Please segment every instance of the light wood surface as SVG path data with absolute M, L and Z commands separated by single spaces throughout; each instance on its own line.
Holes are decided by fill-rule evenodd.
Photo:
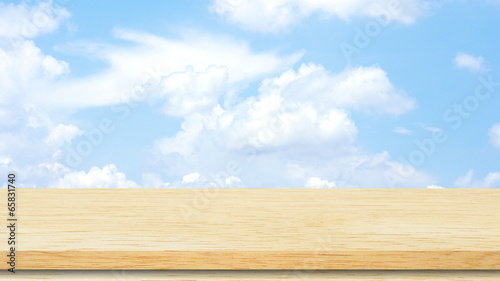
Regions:
M 461 189 L 224 189 L 220 190 L 200 189 L 18 189 L 18 226 L 17 269 L 448 269 L 500 269 L 500 190 L 490 189 L 465 190 Z M 5 259 L 7 252 L 7 228 L 1 227 L 0 237 L 4 237 L 0 253 Z M 6 222 L 6 189 L 0 193 L 5 210 L 2 214 Z M 2 261 L 0 268 L 5 271 L 7 264 Z
M 20 271 L 15 274 L 9 274 L 4 272 L 0 272 L 0 279 L 20 281 L 36 281 L 89 280 L 124 281 L 155 280 L 198 281 L 218 281 L 241 280 L 248 281 L 252 280 L 257 281 L 276 281 L 280 280 L 307 281 L 320 281 L 324 280 L 345 281 L 450 281 L 496 281 L 500 280 L 500 271 L 125 271 L 119 270 L 117 271 Z

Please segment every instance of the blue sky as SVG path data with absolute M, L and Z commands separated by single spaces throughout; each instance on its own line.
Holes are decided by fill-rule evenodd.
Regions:
M 500 56 L 498 49 L 500 42 L 496 29 L 500 24 L 500 2 L 491 0 L 467 1 L 377 0 L 336 1 L 314 0 L 239 1 L 235 0 L 158 1 L 0 1 L 0 164 L 5 171 L 16 171 L 23 187 L 297 187 L 320 188 L 377 187 L 446 187 L 500 187 Z

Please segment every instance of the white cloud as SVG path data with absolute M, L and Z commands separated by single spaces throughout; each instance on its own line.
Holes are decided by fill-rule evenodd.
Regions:
M 44 163 L 48 161 L 58 161 L 61 156 L 61 150 L 70 143 L 73 138 L 83 133 L 78 127 L 71 123 L 61 124 L 54 124 L 53 119 L 48 112 L 44 111 L 33 105 L 25 106 L 15 103 L 0 105 L 0 116 L 4 117 L 0 123 L 0 138 L 3 140 L 0 143 L 0 155 L 9 155 L 15 160 L 16 164 L 22 167 L 23 164 L 30 165 L 35 165 L 39 163 Z
M 461 53 L 462 52 L 458 53 L 454 59 L 456 66 L 460 68 L 464 68 L 468 69 L 473 72 L 482 72 L 488 69 L 486 67 L 485 65 L 484 58 L 480 56 L 478 57 L 469 54 Z
M 17 5 L 0 3 L 0 37 L 13 39 L 26 38 L 34 38 L 42 34 L 49 33 L 57 29 L 63 21 L 70 17 L 70 13 L 66 9 L 59 7 L 55 7 L 52 5 L 52 1 L 42 1 L 35 5 L 30 7 L 24 2 Z
M 16 15 L 13 28 L 4 26 L 9 16 L 0 18 L 0 37 L 9 37 L 0 41 L 0 99 L 3 105 L 0 109 L 0 137 L 5 140 L 0 145 L 0 154 L 9 153 L 18 163 L 18 167 L 40 175 L 37 179 L 40 184 L 48 184 L 42 176 L 41 168 L 29 163 L 46 163 L 60 160 L 64 146 L 69 144 L 72 138 L 83 133 L 77 126 L 68 123 L 55 125 L 50 116 L 51 112 L 69 111 L 94 106 L 110 105 L 131 100 L 139 87 L 160 81 L 159 86 L 150 92 L 150 101 L 165 103 L 163 108 L 166 114 L 181 116 L 210 110 L 223 97 L 228 98 L 239 87 L 251 81 L 282 70 L 293 64 L 301 57 L 301 53 L 281 56 L 274 52 L 253 52 L 247 43 L 224 37 L 183 31 L 183 35 L 175 39 L 162 38 L 148 34 L 121 30 L 115 32 L 115 37 L 133 44 L 117 46 L 96 43 L 99 47 L 87 50 L 89 55 L 107 62 L 110 67 L 97 73 L 81 77 L 65 76 L 70 71 L 68 63 L 44 54 L 29 38 L 55 30 L 68 15 L 64 9 L 54 8 L 45 2 L 35 7 L 29 7 L 23 4 L 17 6 L 0 4 L 0 15 Z M 14 29 L 34 21 L 39 24 L 40 16 L 47 16 L 46 25 L 38 26 L 35 33 L 25 36 Z M 159 181 L 150 175 L 145 175 L 144 180 L 146 184 L 158 185 Z M 81 171 L 76 174 L 67 176 L 67 181 L 82 175 Z M 237 180 L 229 178 L 231 184 Z M 90 176 L 97 172 L 92 170 Z M 22 21 L 21 26 L 16 20 Z M 6 33 L 11 28 L 12 33 Z
M 111 164 L 100 168 L 96 167 L 92 167 L 88 172 L 84 171 L 74 171 L 60 163 L 56 162 L 42 162 L 38 164 L 26 164 L 16 161 L 0 161 L 0 165 L 5 164 L 3 168 L 7 171 L 15 171 L 23 180 L 17 183 L 19 187 L 26 188 L 134 188 L 140 186 L 132 181 L 127 179 L 125 174 L 118 171 L 115 165 Z M 0 154 L 0 160 L 5 159 Z M 7 157 L 6 160 L 11 159 Z
M 145 33 L 122 30 L 114 30 L 114 37 L 133 43 L 126 46 L 94 43 L 84 43 L 56 48 L 61 51 L 72 52 L 76 51 L 108 63 L 109 67 L 94 74 L 81 77 L 64 76 L 71 71 L 67 63 L 45 54 L 29 39 L 43 33 L 54 31 L 70 15 L 65 9 L 52 7 L 51 2 L 41 2 L 36 6 L 29 7 L 25 3 L 16 6 L 0 4 L 0 24 L 0 35 L 11 39 L 0 41 L 0 100 L 4 103 L 15 101 L 19 103 L 34 104 L 41 108 L 70 110 L 94 106 L 112 105 L 137 99 L 137 95 L 144 94 L 148 97 L 166 100 L 164 109 L 168 114 L 180 116 L 192 112 L 209 108 L 215 104 L 221 96 L 228 95 L 243 83 L 283 70 L 297 61 L 303 54 L 298 53 L 282 57 L 274 52 L 253 52 L 246 42 L 242 42 L 227 37 L 198 33 L 191 30 L 182 30 L 179 38 L 174 39 L 164 38 Z M 36 23 L 36 32 L 29 36 L 18 35 L 23 26 Z M 144 90 L 145 85 L 158 83 L 161 79 L 161 91 Z
M 331 108 L 319 110 L 312 105 L 307 103 L 286 102 L 280 97 L 276 95 L 262 95 L 258 99 L 251 97 L 233 108 L 225 111 L 219 106 L 215 107 L 213 111 L 208 114 L 196 114 L 186 117 L 182 126 L 183 130 L 178 133 L 173 137 L 166 138 L 157 143 L 162 153 L 178 153 L 185 156 L 195 153 L 200 140 L 205 138 L 215 140 L 229 149 L 239 150 L 248 145 L 262 149 L 293 147 L 299 145 L 326 144 L 335 145 L 340 149 L 353 141 L 357 131 L 353 121 L 349 119 L 348 113 L 341 109 Z
M 51 176 L 55 178 L 61 177 L 62 176 L 71 172 L 71 170 L 65 166 L 57 162 L 53 163 L 42 163 L 38 165 L 38 168 L 43 169 L 45 173 L 46 172 Z
M 489 133 L 490 141 L 495 147 L 500 148 L 500 123 L 494 125 L 490 128 Z
M 114 33 L 115 37 L 131 43 L 125 46 L 101 45 L 94 49 L 86 43 L 79 47 L 90 55 L 107 62 L 110 66 L 98 73 L 83 77 L 61 79 L 56 83 L 48 85 L 38 90 L 36 94 L 32 91 L 30 97 L 31 102 L 51 108 L 70 108 L 77 109 L 85 107 L 111 105 L 120 103 L 162 98 L 166 98 L 170 102 L 165 105 L 165 112 L 174 115 L 180 115 L 209 107 L 220 97 L 232 89 L 259 78 L 275 73 L 291 66 L 301 57 L 302 52 L 286 56 L 279 55 L 274 52 L 253 52 L 247 43 L 224 37 L 186 31 L 179 38 L 173 39 L 160 37 L 149 34 L 117 29 Z M 71 45 L 60 49 L 69 53 L 72 49 Z M 190 92 L 190 96 L 184 96 L 185 92 Z M 160 84 L 159 88 L 151 87 Z
M 170 183 L 166 182 L 163 182 L 160 177 L 156 174 L 152 173 L 143 173 L 142 176 L 142 187 L 147 188 L 164 188 L 169 187 Z
M 53 121 L 53 116 L 61 117 L 60 113 L 91 106 L 109 105 L 129 101 L 137 91 L 145 91 L 138 88 L 159 82 L 158 86 L 150 91 L 146 101 L 164 103 L 163 108 L 166 114 L 180 116 L 209 112 L 223 99 L 229 100 L 236 90 L 257 79 L 280 72 L 294 64 L 303 54 L 280 55 L 275 52 L 254 52 L 247 43 L 226 37 L 199 33 L 184 29 L 178 38 L 170 39 L 143 33 L 121 30 L 114 31 L 115 37 L 132 44 L 113 45 L 94 43 L 97 47 L 93 49 L 83 43 L 88 55 L 108 63 L 109 67 L 97 73 L 81 77 L 66 76 L 70 71 L 69 64 L 43 53 L 30 38 L 55 30 L 70 15 L 63 9 L 55 8 L 44 2 L 32 7 L 22 4 L 17 6 L 0 4 L 0 28 L 0 53 L 0 118 L 0 137 L 4 140 L 0 144 L 0 155 L 5 155 L 17 161 L 8 165 L 31 175 L 33 180 L 25 182 L 26 186 L 117 187 L 133 187 L 139 185 L 129 180 L 112 165 L 86 171 L 72 171 L 58 163 L 66 146 L 74 137 L 83 134 L 78 127 L 67 122 Z M 154 174 L 143 174 L 143 184 L 158 187 L 169 186 Z M 242 182 L 237 176 L 220 177 L 225 186 L 238 186 Z M 33 33 L 23 35 L 20 28 L 31 23 L 41 24 L 43 19 L 45 25 L 37 25 Z M 57 50 L 71 52 L 71 46 Z M 176 186 L 182 186 L 182 182 L 176 182 Z M 16 19 L 7 20 L 15 14 Z
M 305 187 L 308 188 L 332 188 L 336 187 L 336 185 L 335 181 L 329 182 L 326 180 L 322 180 L 321 178 L 317 177 L 310 177 L 305 184 Z
M 437 185 L 429 185 L 428 184 L 427 189 L 443 189 L 444 187 Z
M 500 172 L 491 172 L 487 174 L 487 175 L 483 180 L 481 184 L 482 185 L 477 185 L 480 187 L 496 188 L 500 188 Z
M 335 1 L 323 0 L 277 0 L 273 1 L 259 0 L 248 1 L 228 0 L 212 0 L 211 11 L 225 17 L 229 22 L 238 24 L 248 29 L 263 32 L 276 32 L 281 30 L 285 30 L 296 24 L 302 19 L 316 13 L 326 17 L 335 16 L 347 21 L 352 17 L 361 16 L 372 18 L 382 18 L 386 21 L 399 21 L 407 24 L 412 23 L 419 17 L 423 15 L 430 5 L 430 4 L 424 1 L 416 0 L 402 0 L 398 1 L 386 0 L 339 0 Z
M 88 173 L 81 171 L 67 172 L 55 182 L 54 187 L 61 188 L 134 188 L 139 187 L 136 183 L 127 179 L 125 173 L 119 172 L 115 165 L 111 164 L 104 166 L 101 170 L 97 167 L 92 167 Z
M 180 188 L 217 188 L 238 187 L 242 187 L 242 181 L 239 177 L 223 174 L 214 174 L 212 173 L 208 176 L 201 176 L 198 172 L 194 172 L 183 176 L 182 181 L 177 181 L 172 183 L 171 187 Z
M 321 66 L 310 64 L 301 66 L 297 72 L 290 70 L 278 77 L 264 80 L 260 88 L 258 97 L 251 97 L 225 110 L 216 105 L 208 114 L 195 114 L 184 117 L 183 130 L 173 137 L 166 138 L 157 143 L 163 154 L 178 153 L 182 155 L 190 155 L 199 139 L 205 137 L 213 138 L 224 144 L 229 149 L 241 149 L 245 144 L 261 149 L 293 147 L 304 145 L 313 145 L 328 144 L 335 147 L 339 150 L 351 144 L 356 137 L 357 129 L 349 114 L 348 109 L 357 109 L 370 112 L 380 112 L 398 115 L 415 107 L 413 100 L 394 88 L 383 71 L 376 67 L 348 69 L 337 75 L 330 74 Z
M 173 73 L 163 78 L 161 82 L 161 89 L 158 95 L 166 97 L 166 101 L 164 107 L 164 113 L 176 116 L 184 116 L 193 113 L 207 110 L 218 104 L 219 98 L 225 94 L 228 89 L 228 70 L 224 67 L 209 66 L 204 72 L 195 72 L 191 66 L 183 72 L 179 72 Z
M 10 165 L 8 164 L 12 163 L 12 159 L 9 157 L 4 156 L 0 156 L 0 165 L 5 166 Z
M 48 33 L 57 29 L 63 21 L 71 15 L 64 8 L 54 7 L 50 1 L 43 1 L 34 6 L 29 6 L 24 3 L 17 5 L 0 3 L 0 40 L 0 73 L 0 100 L 3 104 L 16 103 L 32 104 L 35 97 L 39 97 L 44 88 L 53 83 L 58 77 L 69 72 L 69 67 L 67 63 L 45 54 L 30 40 L 44 33 Z
M 303 187 L 307 180 L 314 177 L 333 179 L 338 187 L 388 187 L 384 174 L 396 165 L 386 153 L 372 155 L 366 154 L 354 145 L 358 130 L 350 116 L 351 109 L 372 113 L 401 114 L 415 107 L 413 100 L 394 88 L 383 71 L 376 67 L 349 68 L 338 74 L 331 74 L 318 64 L 301 65 L 297 71 L 290 70 L 277 77 L 265 79 L 260 87 L 258 96 L 252 96 L 240 102 L 223 108 L 217 104 L 210 112 L 195 113 L 185 116 L 181 131 L 174 136 L 157 141 L 155 154 L 160 151 L 164 167 L 175 173 L 186 175 L 186 167 L 197 170 L 199 175 L 223 174 L 225 178 L 235 176 L 241 179 L 241 185 L 249 187 Z M 405 181 L 395 185 L 418 187 L 427 186 L 436 180 L 418 171 Z M 228 169 L 233 163 L 239 169 Z
M 193 183 L 199 180 L 200 178 L 200 174 L 196 172 L 194 173 L 188 174 L 183 176 L 182 182 L 183 184 L 188 183 Z
M 161 153 L 163 167 L 184 178 L 167 183 L 154 173 L 142 174 L 142 186 L 151 187 L 303 187 L 305 182 L 315 186 L 363 187 L 383 187 L 388 185 L 383 174 L 398 165 L 387 153 L 368 154 L 355 145 L 357 130 L 350 111 L 397 116 L 415 108 L 415 101 L 394 87 L 383 70 L 377 66 L 348 68 L 339 73 L 331 73 L 319 64 L 304 64 L 294 71 L 289 68 L 300 59 L 302 54 L 280 55 L 275 52 L 254 52 L 247 43 L 228 38 L 187 31 L 176 39 L 158 37 L 150 34 L 121 30 L 116 30 L 115 37 L 129 42 L 123 45 L 82 45 L 92 57 L 103 60 L 109 67 L 98 73 L 82 77 L 66 76 L 70 66 L 65 62 L 44 54 L 31 40 L 16 39 L 0 45 L 0 98 L 4 106 L 0 107 L 0 116 L 12 119 L 11 123 L 0 120 L 0 137 L 6 140 L 0 144 L 0 154 L 17 161 L 5 164 L 31 176 L 24 184 L 33 187 L 139 187 L 112 164 L 100 168 L 95 166 L 88 171 L 74 171 L 57 162 L 65 145 L 82 132 L 77 126 L 61 120 L 53 121 L 49 112 L 115 104 L 132 100 L 136 91 L 147 94 L 146 101 L 162 103 L 165 114 L 184 117 L 182 130 L 175 135 L 158 141 L 156 147 Z M 276 77 L 264 79 L 257 95 L 240 100 L 235 94 L 249 83 L 282 72 Z M 416 172 L 403 186 L 425 186 L 436 181 L 424 173 Z M 159 81 L 158 86 L 146 92 L 144 86 Z M 20 109 L 16 114 L 10 109 L 14 104 Z M 50 26 L 38 33 L 49 32 Z
M 0 169 L 1 169 L 6 172 L 10 172 L 15 170 L 12 169 L 12 160 L 10 157 L 10 156 L 0 154 Z M 3 188 L 7 188 L 8 183 L 9 182 L 5 181 L 0 186 L 3 190 Z
M 461 188 L 500 188 L 500 172 L 492 172 L 488 173 L 484 179 L 480 180 L 474 178 L 474 170 L 469 170 L 465 175 L 458 178 L 454 183 L 455 186 Z
M 306 101 L 310 100 L 319 105 L 323 105 L 327 107 L 339 107 L 358 110 L 386 113 L 397 115 L 404 113 L 415 108 L 415 101 L 406 96 L 404 92 L 396 89 L 389 80 L 385 71 L 380 68 L 375 66 L 367 67 L 347 67 L 343 72 L 336 74 L 331 74 L 320 65 L 312 64 L 303 64 L 297 71 L 291 70 L 284 73 L 279 77 L 270 79 L 265 79 L 261 88 L 261 92 L 276 93 L 282 94 L 283 98 L 295 101 Z
M 412 134 L 412 131 L 404 127 L 399 126 L 395 128 L 394 127 L 393 132 L 400 134 L 404 134 L 407 135 Z
M 27 40 L 21 42 L 16 46 L 6 46 L 0 49 L 0 61 L 2 61 L 0 68 L 0 99 L 4 102 L 13 102 L 13 100 L 22 101 L 26 103 L 33 102 L 32 98 L 36 95 L 40 95 L 40 90 L 54 82 L 57 77 L 70 71 L 66 62 L 60 61 L 49 55 L 44 55 L 38 47 L 36 47 L 32 41 Z
M 60 146 L 64 144 L 69 144 L 74 137 L 82 135 L 84 133 L 79 128 L 72 124 L 68 125 L 59 124 L 51 130 L 49 135 L 45 140 L 46 142 L 51 144 L 55 144 L 58 146 Z
M 238 183 L 241 183 L 241 179 L 235 176 L 231 176 L 227 178 L 223 181 L 225 182 L 227 186 L 232 186 Z

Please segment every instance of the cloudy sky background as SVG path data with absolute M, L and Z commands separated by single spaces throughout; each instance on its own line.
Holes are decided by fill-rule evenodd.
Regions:
M 500 2 L 491 0 L 468 1 L 376 0 L 296 0 L 90 1 L 54 0 L 50 1 L 0 1 L 0 165 L 5 172 L 16 171 L 20 187 L 124 187 L 267 187 L 347 188 L 352 187 L 448 187 L 500 187 L 500 38 L 497 30 L 500 25 Z

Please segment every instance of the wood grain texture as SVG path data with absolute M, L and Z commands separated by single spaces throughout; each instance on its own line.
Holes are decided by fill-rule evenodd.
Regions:
M 500 271 L 136 271 L 59 271 L 45 271 L 20 271 L 15 274 L 11 274 L 4 272 L 0 272 L 0 279 L 20 281 L 32 281 L 39 280 L 50 281 L 73 280 L 138 281 L 148 280 L 205 281 L 227 281 L 231 280 L 260 281 L 276 281 L 280 280 L 303 281 L 320 281 L 324 280 L 345 281 L 425 281 L 429 280 L 436 281 L 496 281 L 500 280 Z
M 19 189 L 18 194 L 18 228 L 17 269 L 24 269 L 443 269 L 447 270 L 500 269 L 500 190 L 486 189 L 216 189 Z M 7 229 L 3 227 L 0 234 L 5 240 L 1 255 L 7 257 Z M 0 199 L 7 203 L 5 189 Z M 7 264 L 2 262 L 0 268 L 6 270 Z M 1 212 L 5 222 L 7 212 Z

